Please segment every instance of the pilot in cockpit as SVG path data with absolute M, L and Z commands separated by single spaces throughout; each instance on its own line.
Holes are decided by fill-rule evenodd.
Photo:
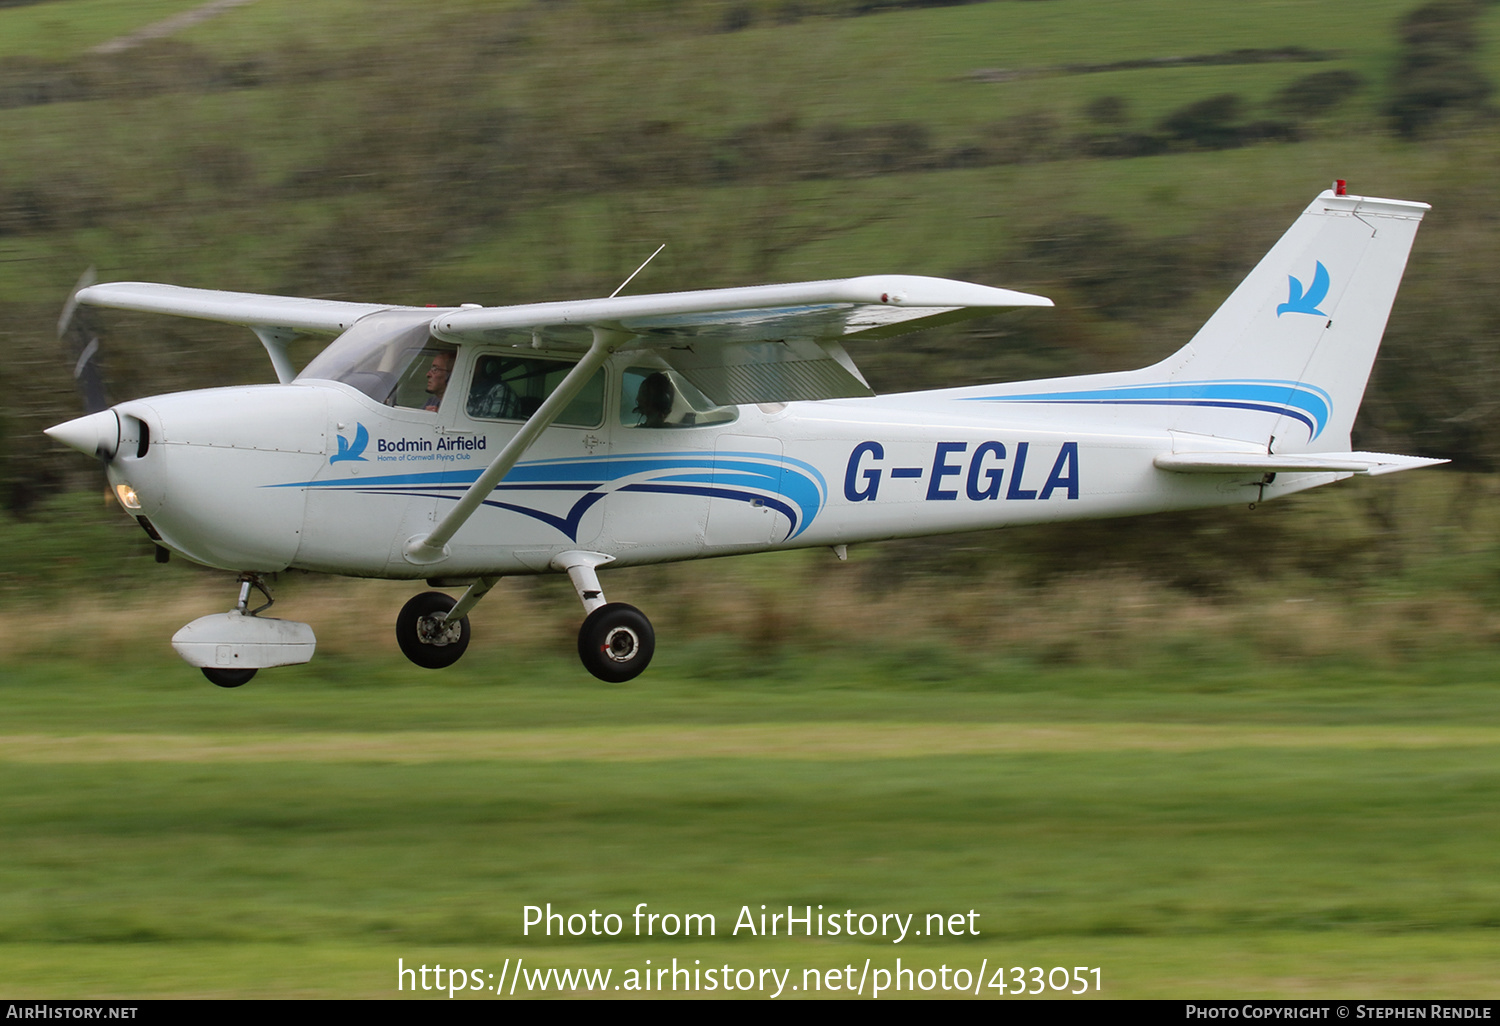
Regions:
M 436 411 L 440 405 L 450 379 L 455 361 L 455 351 L 439 350 L 433 356 L 426 378 L 426 390 L 428 397 L 422 409 L 428 411 Z

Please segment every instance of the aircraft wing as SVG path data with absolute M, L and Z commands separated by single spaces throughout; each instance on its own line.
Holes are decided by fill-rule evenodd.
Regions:
M 1008 307 L 1053 305 L 1046 297 L 953 280 L 910 275 L 887 275 L 823 281 L 485 308 L 432 309 L 432 335 L 454 342 L 479 341 L 529 347 L 538 342 L 564 346 L 588 347 L 596 327 L 635 336 L 625 348 L 652 352 L 689 380 L 712 401 L 723 405 L 872 395 L 872 391 L 841 344 L 845 340 L 883 338 Z M 95 285 L 78 292 L 78 301 L 95 306 L 175 315 L 247 326 L 255 330 L 276 361 L 279 337 L 300 334 L 336 335 L 370 312 L 427 308 L 262 295 L 135 282 Z M 289 369 L 278 364 L 278 376 L 289 381 Z
M 287 297 L 182 287 L 156 283 L 121 282 L 90 286 L 77 293 L 78 302 L 115 309 L 167 314 L 260 328 L 307 334 L 337 335 L 366 314 L 384 310 L 425 308 Z
M 654 353 L 715 402 L 726 405 L 871 395 L 870 388 L 841 345 L 844 340 L 886 337 L 1007 307 L 1053 305 L 1045 297 L 964 282 L 920 276 L 889 275 L 788 284 L 447 311 L 434 317 L 432 334 L 448 340 L 530 345 L 537 340 L 579 346 L 590 344 L 594 327 L 635 335 L 626 348 Z

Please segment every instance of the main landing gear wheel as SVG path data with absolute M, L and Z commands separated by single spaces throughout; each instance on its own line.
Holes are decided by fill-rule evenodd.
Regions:
M 654 652 L 654 631 L 648 619 L 636 608 L 624 603 L 606 603 L 589 614 L 580 628 L 578 639 L 579 654 L 584 667 L 598 679 L 612 683 L 621 683 L 632 679 L 647 669 Z
M 255 676 L 257 670 L 253 668 L 245 669 L 225 669 L 210 667 L 201 667 L 203 674 L 210 682 L 222 688 L 236 688 L 246 683 Z
M 397 617 L 396 636 L 401 650 L 411 662 L 421 667 L 435 669 L 450 666 L 464 654 L 470 639 L 470 625 L 467 615 L 452 624 L 437 614 L 445 614 L 456 605 L 456 599 L 439 592 L 428 592 L 417 595 L 407 602 Z

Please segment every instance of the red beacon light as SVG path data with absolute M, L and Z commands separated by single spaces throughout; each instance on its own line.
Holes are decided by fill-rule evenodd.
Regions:
M 1347 184 L 1345 179 L 1337 179 L 1334 183 L 1334 192 L 1336 196 L 1347 196 Z

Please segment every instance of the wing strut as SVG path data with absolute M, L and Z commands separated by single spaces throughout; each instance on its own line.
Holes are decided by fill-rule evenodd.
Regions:
M 429 534 L 414 536 L 405 543 L 404 558 L 415 565 L 435 564 L 449 557 L 448 543 L 492 491 L 593 375 L 619 347 L 635 337 L 632 333 L 594 326 L 592 330 L 593 342 L 586 353 L 497 455 L 489 466 Z
M 296 371 L 287 353 L 287 346 L 296 338 L 297 332 L 288 329 L 266 326 L 253 326 L 251 330 L 258 337 L 270 358 L 279 382 L 286 385 L 296 377 Z

